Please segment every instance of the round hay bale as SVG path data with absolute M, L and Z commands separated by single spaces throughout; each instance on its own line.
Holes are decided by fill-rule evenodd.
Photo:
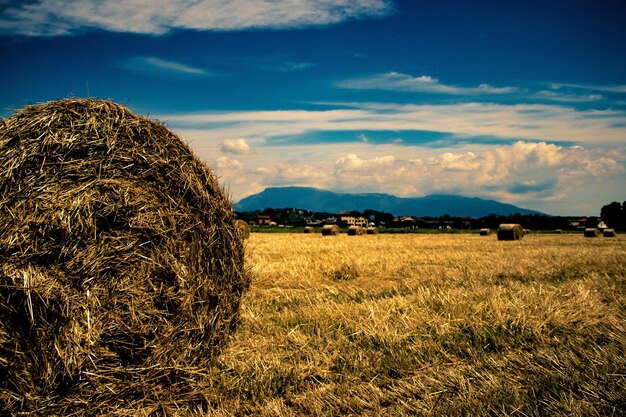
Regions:
M 350 226 L 348 229 L 348 235 L 351 236 L 364 235 L 365 233 L 365 231 L 363 227 L 361 226 Z
M 338 235 L 340 234 L 340 230 L 338 226 L 333 224 L 334 225 L 324 225 L 322 228 L 322 235 L 325 236 L 333 236 Z
M 236 219 L 234 224 L 236 232 L 238 233 L 240 238 L 244 240 L 249 238 L 250 234 L 250 227 L 246 221 L 240 219 Z
M 303 231 L 306 234 L 310 234 L 315 232 L 315 231 L 314 227 L 310 226 L 306 226 Z
M 500 224 L 497 234 L 498 240 L 518 240 L 523 238 L 524 234 L 522 227 L 518 224 Z
M 586 228 L 584 232 L 584 237 L 590 238 L 594 238 L 599 236 L 600 234 L 599 230 L 596 228 Z
M 523 234 L 526 235 L 530 234 L 531 233 L 530 229 L 523 229 Z
M 198 390 L 206 385 L 209 370 L 237 323 L 241 296 L 250 283 L 244 268 L 244 244 L 236 231 L 231 204 L 212 173 L 177 136 L 160 123 L 133 114 L 123 106 L 104 100 L 69 99 L 28 106 L 0 122 L 0 355 L 0 404 L 6 414 L 79 415 L 96 412 L 103 415 L 147 415 L 156 410 L 196 410 L 207 405 Z
M 615 237 L 616 235 L 615 230 L 612 228 L 607 228 L 603 230 L 603 237 Z
M 556 229 L 555 232 L 555 234 L 561 234 L 563 233 L 562 229 Z
M 369 235 L 378 234 L 378 228 L 373 226 L 369 226 L 371 227 L 367 227 L 366 231 L 366 235 L 367 234 Z
M 488 228 L 482 228 L 484 229 L 480 229 L 480 236 L 488 236 L 491 232 L 492 231 Z

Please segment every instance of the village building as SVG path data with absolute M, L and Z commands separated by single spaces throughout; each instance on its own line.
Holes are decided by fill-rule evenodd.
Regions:
M 368 227 L 368 220 L 361 216 L 356 216 L 349 212 L 340 213 L 340 223 L 347 226 L 355 226 Z
M 268 226 L 272 224 L 273 223 L 271 217 L 267 215 L 258 215 L 257 218 L 257 224 L 260 225 L 266 225 Z

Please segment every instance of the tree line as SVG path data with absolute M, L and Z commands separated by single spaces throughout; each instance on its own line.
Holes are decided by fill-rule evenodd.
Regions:
M 602 207 L 599 216 L 551 216 L 532 214 L 522 214 L 500 215 L 492 214 L 478 218 L 460 217 L 445 215 L 434 217 L 426 217 L 414 218 L 413 227 L 426 228 L 450 227 L 456 229 L 478 229 L 485 228 L 496 229 L 501 223 L 519 223 L 525 228 L 536 230 L 571 230 L 583 228 L 597 227 L 600 221 L 604 222 L 607 227 L 622 231 L 626 230 L 626 201 L 623 203 L 613 202 Z M 237 212 L 237 217 L 251 224 L 255 223 L 259 215 L 270 216 L 274 222 L 280 225 L 302 227 L 312 223 L 324 222 L 332 218 L 340 218 L 338 213 L 318 212 L 295 208 L 265 208 L 267 209 L 244 212 Z M 369 209 L 362 211 L 352 211 L 348 213 L 356 217 L 363 217 L 377 226 L 392 227 L 403 227 L 410 223 L 402 223 L 395 214 Z

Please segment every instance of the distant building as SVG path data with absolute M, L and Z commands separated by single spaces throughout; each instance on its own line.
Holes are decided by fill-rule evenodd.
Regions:
M 409 216 L 406 216 L 402 217 L 396 217 L 394 218 L 392 223 L 392 227 L 399 228 L 418 228 L 417 220 L 413 217 Z
M 355 216 L 351 214 L 353 213 L 341 213 L 340 216 L 340 223 L 341 223 L 347 226 L 356 226 L 367 227 L 368 223 L 367 219 L 361 216 Z
M 273 223 L 271 217 L 267 215 L 258 215 L 257 218 L 257 224 L 260 225 L 270 225 Z

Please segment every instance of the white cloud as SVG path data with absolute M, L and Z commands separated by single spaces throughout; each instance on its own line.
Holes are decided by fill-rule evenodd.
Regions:
M 126 59 L 120 63 L 120 67 L 127 70 L 144 73 L 169 74 L 189 76 L 198 76 L 202 77 L 212 75 L 207 71 L 202 69 L 178 62 L 164 59 L 152 56 L 136 56 Z
M 271 170 L 260 183 L 270 186 L 282 186 L 295 185 L 321 187 L 329 183 L 331 177 L 329 172 L 318 166 L 314 166 L 303 161 L 295 159 L 291 159 L 278 164 Z
M 487 84 L 481 84 L 476 87 L 464 87 L 448 85 L 440 83 L 438 79 L 425 75 L 415 77 L 410 75 L 394 72 L 381 73 L 365 77 L 346 80 L 337 83 L 338 87 L 353 89 L 366 89 L 385 90 L 441 94 L 460 95 L 499 94 L 511 93 L 516 91 L 517 89 L 513 87 L 494 87 Z
M 239 170 L 243 169 L 243 164 L 236 159 L 232 159 L 226 156 L 219 156 L 215 161 L 215 167 L 218 171 L 223 172 L 227 170 Z
M 221 145 L 222 152 L 226 153 L 239 154 L 247 154 L 252 152 L 252 149 L 245 139 L 241 138 L 237 138 L 239 139 L 234 139 L 224 140 Z
M 377 167 L 389 167 L 394 163 L 395 157 L 391 155 L 380 156 L 366 160 L 360 159 L 356 154 L 347 154 L 349 155 L 342 156 L 335 161 L 335 166 L 337 170 L 352 170 L 357 169 L 368 170 Z
M 224 31 L 270 28 L 275 29 L 334 24 L 347 20 L 388 15 L 394 10 L 388 0 L 192 0 L 168 1 L 164 0 L 37 0 L 30 3 L 19 3 L 7 8 L 0 17 L 0 32 L 29 36 L 51 36 L 70 35 L 84 30 L 99 29 L 115 32 L 124 32 L 150 34 L 164 34 L 177 29 Z

